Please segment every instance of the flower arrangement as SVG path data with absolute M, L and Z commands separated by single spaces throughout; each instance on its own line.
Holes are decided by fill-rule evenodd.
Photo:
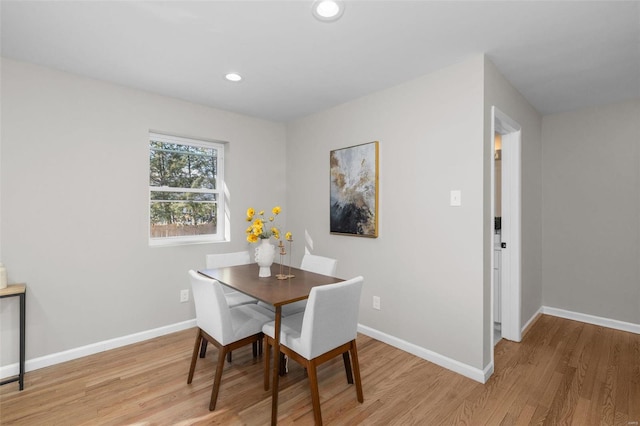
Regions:
M 272 215 L 266 219 L 264 218 L 265 211 L 263 210 L 257 213 L 257 216 L 255 209 L 251 208 L 248 209 L 246 215 L 246 220 L 253 223 L 246 229 L 247 238 L 247 242 L 254 243 L 261 239 L 268 239 L 272 236 L 276 239 L 280 239 L 280 231 L 275 225 L 275 218 L 281 211 L 281 206 L 276 206 L 271 211 Z M 290 233 L 286 234 L 290 237 Z

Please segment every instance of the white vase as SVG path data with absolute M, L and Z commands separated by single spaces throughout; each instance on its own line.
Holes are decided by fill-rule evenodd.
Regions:
M 271 277 L 271 271 L 270 267 L 274 261 L 275 255 L 275 246 L 270 243 L 270 239 L 261 239 L 260 243 L 255 249 L 255 260 L 260 267 L 259 273 L 259 277 Z

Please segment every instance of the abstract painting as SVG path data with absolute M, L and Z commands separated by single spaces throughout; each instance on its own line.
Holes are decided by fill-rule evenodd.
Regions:
M 376 238 L 378 234 L 378 141 L 330 151 L 330 233 L 339 234 Z

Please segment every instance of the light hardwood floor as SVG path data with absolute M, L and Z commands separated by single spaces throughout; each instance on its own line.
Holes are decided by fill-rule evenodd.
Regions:
M 322 411 L 325 424 L 412 425 L 515 425 L 536 424 L 613 425 L 636 426 L 640 420 L 640 335 L 633 334 L 543 315 L 534 324 L 520 344 L 502 340 L 496 347 L 494 376 L 483 385 L 363 335 L 357 339 L 365 401 L 357 404 L 354 386 L 346 383 L 341 356 L 319 368 L 319 377 Z M 199 359 L 192 385 L 186 384 L 191 352 L 196 329 L 172 334 L 144 342 L 27 373 L 24 391 L 19 392 L 15 383 L 0 387 L 0 425 L 156 425 L 229 424 L 264 425 L 270 422 L 270 393 L 263 390 L 261 359 L 252 359 L 250 346 L 234 352 L 232 364 L 226 363 L 216 412 L 207 411 L 217 350 L 210 347 L 204 360 Z M 307 381 L 303 369 L 291 361 L 289 374 L 281 380 L 279 424 L 313 424 L 313 419 Z

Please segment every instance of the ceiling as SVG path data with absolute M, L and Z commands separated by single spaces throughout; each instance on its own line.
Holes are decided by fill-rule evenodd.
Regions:
M 310 0 L 267 1 L 47 1 L 1 0 L 1 56 L 26 61 L 90 77 L 269 120 L 289 121 L 418 77 L 484 52 L 505 76 L 541 114 L 550 114 L 640 97 L 640 1 L 455 1 L 347 0 L 343 18 L 331 24 L 313 19 Z M 245 77 L 241 83 L 228 83 L 223 75 L 235 70 Z

